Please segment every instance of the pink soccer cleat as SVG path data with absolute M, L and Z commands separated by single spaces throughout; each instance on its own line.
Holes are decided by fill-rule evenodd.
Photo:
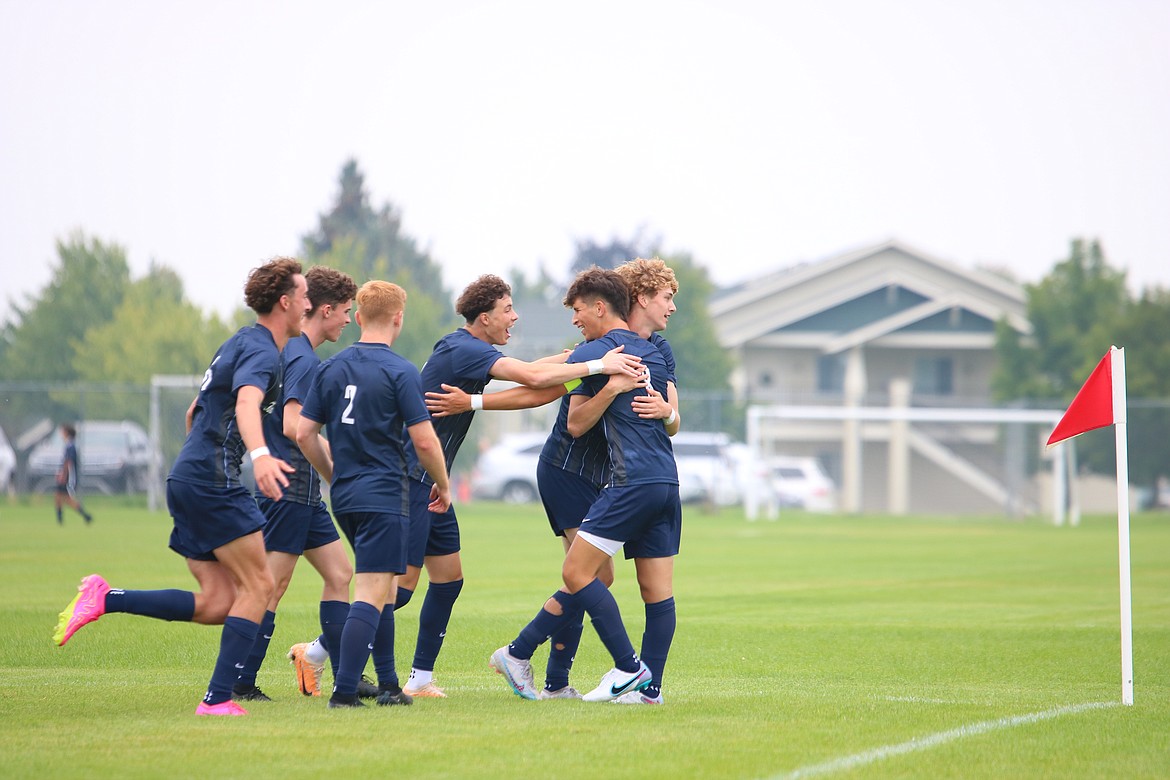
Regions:
M 99 575 L 92 574 L 83 578 L 78 588 L 78 594 L 60 614 L 58 623 L 53 636 L 55 645 L 62 646 L 83 626 L 96 620 L 105 614 L 105 596 L 111 589 L 107 581 Z
M 195 713 L 198 716 L 244 716 L 248 714 L 246 710 L 234 701 L 230 699 L 215 705 L 210 705 L 205 702 L 200 702 Z

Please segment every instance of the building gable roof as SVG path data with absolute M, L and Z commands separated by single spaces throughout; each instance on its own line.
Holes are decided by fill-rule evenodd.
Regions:
M 1030 332 L 1022 286 L 985 272 L 966 269 L 924 254 L 895 240 L 812 263 L 806 264 L 757 278 L 712 300 L 711 311 L 721 345 L 732 349 L 765 337 L 797 332 L 821 334 L 817 344 L 827 353 L 835 353 L 896 332 L 963 331 L 967 333 L 993 331 L 993 323 L 1002 316 L 1021 333 Z

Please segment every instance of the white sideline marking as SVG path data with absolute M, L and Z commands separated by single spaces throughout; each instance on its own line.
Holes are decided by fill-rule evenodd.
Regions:
M 857 768 L 884 759 L 934 747 L 952 741 L 1001 729 L 1030 724 L 1067 715 L 1075 714 L 1090 710 L 1119 706 L 1118 703 L 1095 702 L 1062 707 L 1030 714 L 1009 717 L 967 725 L 897 744 L 881 747 L 821 763 L 805 766 L 784 774 L 774 776 L 771 780 L 794 780 Z

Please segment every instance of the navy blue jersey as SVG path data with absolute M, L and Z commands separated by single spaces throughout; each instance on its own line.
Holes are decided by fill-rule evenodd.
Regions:
M 609 483 L 610 476 L 610 465 L 607 442 L 599 424 L 575 440 L 568 431 L 567 421 L 571 395 L 562 397 L 553 427 L 538 458 L 551 465 L 582 477 L 599 489 Z M 567 384 L 572 389 L 580 385 L 580 379 Z
M 265 327 L 257 323 L 240 329 L 220 347 L 205 374 L 196 402 L 191 430 L 171 470 L 170 478 L 193 484 L 215 487 L 239 486 L 240 466 L 245 450 L 237 425 L 235 411 L 238 390 L 246 385 L 263 389 L 262 414 L 271 413 L 280 395 L 281 383 L 280 355 L 271 332 Z
M 384 344 L 357 342 L 320 365 L 302 409 L 302 417 L 326 425 L 333 459 L 333 477 L 330 493 L 333 513 L 380 512 L 409 514 L 409 492 L 406 485 L 407 461 L 403 439 L 408 439 L 407 427 L 429 419 L 423 396 L 418 369 Z
M 655 346 L 662 355 L 666 365 L 667 373 L 667 380 L 677 388 L 678 384 L 676 376 L 676 367 L 674 355 L 668 341 L 658 333 L 652 333 L 648 341 Z M 667 393 L 663 392 L 664 399 Z
M 79 466 L 78 456 L 75 441 L 71 440 L 66 442 L 63 454 L 62 468 L 68 467 L 71 478 L 76 479 Z
M 75 441 L 69 440 L 65 445 L 63 456 L 62 470 L 67 470 L 64 483 L 60 483 L 71 489 L 75 489 L 79 482 L 79 461 Z
M 598 488 L 604 487 L 610 480 L 610 464 L 607 443 L 600 425 L 595 426 L 580 437 L 574 439 L 568 431 L 567 424 L 570 396 L 566 395 L 562 399 L 554 425 L 540 455 L 540 460 L 584 478 Z M 654 332 L 648 341 L 659 349 L 666 365 L 667 380 L 676 385 L 674 356 L 667 340 Z M 579 379 L 571 383 L 570 391 L 579 384 Z
M 648 394 L 643 387 L 616 396 L 598 423 L 606 439 L 612 474 L 609 484 L 615 486 L 661 483 L 678 484 L 677 470 L 669 437 L 661 420 L 640 418 L 631 407 L 633 396 Z M 626 329 L 613 329 L 603 337 L 577 347 L 567 360 L 571 363 L 584 362 L 601 357 L 616 346 L 624 345 L 624 353 L 641 357 L 643 366 L 650 371 L 651 386 L 666 398 L 667 392 L 668 368 L 661 352 L 649 341 Z M 605 374 L 585 377 L 572 394 L 592 396 L 610 379 Z
M 285 405 L 290 401 L 295 401 L 303 405 L 315 373 L 321 362 L 314 350 L 308 335 L 303 335 L 289 339 L 282 353 L 283 377 L 281 396 L 270 414 L 263 416 L 264 435 L 271 454 L 294 467 L 296 472 L 286 474 L 290 484 L 283 490 L 282 500 L 315 506 L 321 501 L 319 476 L 294 442 L 288 439 L 283 433 Z
M 504 355 L 494 346 L 477 338 L 464 328 L 460 328 L 437 342 L 421 373 L 423 392 L 442 392 L 441 384 L 454 385 L 469 394 L 481 394 L 491 378 L 490 369 Z M 475 412 L 468 412 L 432 420 L 444 453 L 447 469 L 449 474 L 456 455 L 470 427 Z M 410 465 L 409 477 L 430 486 L 432 481 L 419 461 L 412 444 L 407 441 L 407 454 Z

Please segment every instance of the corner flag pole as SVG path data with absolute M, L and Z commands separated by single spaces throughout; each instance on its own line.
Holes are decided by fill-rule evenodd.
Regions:
M 1110 347 L 1113 360 L 1112 391 L 1115 427 L 1117 488 L 1121 631 L 1122 675 L 1122 701 L 1124 705 L 1134 705 L 1133 679 L 1130 543 L 1129 527 L 1130 523 L 1128 459 L 1126 410 L 1127 402 L 1124 349 Z
M 1115 430 L 1117 487 L 1122 669 L 1122 702 L 1126 705 L 1133 705 L 1132 614 L 1131 601 L 1129 485 L 1126 410 L 1127 405 L 1124 349 L 1111 346 L 1080 390 L 1048 439 L 1048 447 L 1093 429 L 1113 425 Z

